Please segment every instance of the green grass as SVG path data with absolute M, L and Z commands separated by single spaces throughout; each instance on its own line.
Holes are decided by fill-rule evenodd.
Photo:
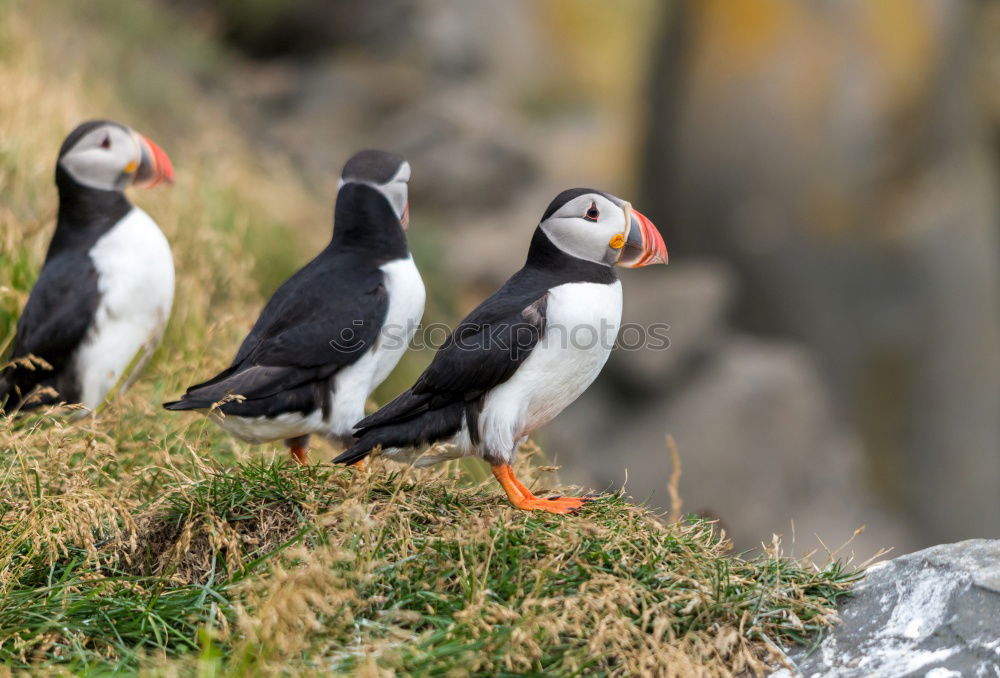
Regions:
M 95 548 L 69 543 L 54 556 L 28 539 L 35 517 L 22 501 L 3 506 L 5 516 L 14 510 L 21 521 L 1 521 L 0 553 L 18 543 L 19 576 L 6 587 L 0 606 L 0 661 L 11 667 L 40 670 L 63 667 L 83 674 L 157 668 L 150 656 L 211 663 L 216 671 L 247 675 L 290 668 L 352 672 L 367 663 L 417 676 L 461 671 L 476 675 L 589 673 L 630 676 L 637 668 L 685 659 L 708 667 L 750 665 L 766 655 L 767 642 L 803 642 L 830 625 L 832 605 L 857 575 L 834 562 L 819 570 L 769 552 L 751 560 L 735 556 L 713 525 L 695 517 L 669 526 L 617 495 L 603 497 L 572 517 L 522 513 L 509 507 L 493 486 L 470 485 L 454 472 L 414 472 L 377 464 L 372 473 L 318 466 L 303 468 L 257 460 L 227 467 L 202 467 L 196 476 L 160 469 L 159 497 L 134 505 L 129 521 L 95 523 Z

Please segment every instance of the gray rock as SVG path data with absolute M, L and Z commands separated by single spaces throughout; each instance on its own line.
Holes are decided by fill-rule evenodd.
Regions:
M 882 547 L 912 548 L 912 537 L 898 528 L 877 508 L 862 482 L 864 465 L 856 441 L 840 429 L 813 359 L 799 344 L 728 335 L 712 353 L 686 370 L 683 380 L 673 380 L 668 393 L 641 399 L 626 398 L 605 380 L 591 389 L 540 433 L 539 442 L 558 464 L 567 459 L 562 478 L 600 489 L 623 486 L 635 500 L 664 508 L 670 506 L 667 488 L 672 466 L 664 442 L 666 433 L 674 436 L 684 465 L 680 488 L 685 510 L 719 517 L 738 550 L 756 547 L 776 533 L 785 535 L 786 550 L 801 555 L 822 547 L 816 536 L 833 549 L 848 541 L 857 527 L 869 528 L 849 546 L 863 561 Z
M 841 608 L 842 621 L 814 651 L 796 649 L 789 655 L 795 670 L 784 669 L 772 674 L 772 678 L 787 678 L 800 675 L 808 678 L 907 677 L 948 678 L 970 677 L 983 678 L 1000 676 L 1000 540 L 979 539 L 937 546 L 874 565 Z
M 447 99 L 406 109 L 383 125 L 380 137 L 393 139 L 392 146 L 399 149 L 419 171 L 414 173 L 410 183 L 414 193 L 432 209 L 464 210 L 473 214 L 487 210 L 499 210 L 517 198 L 519 193 L 538 178 L 539 168 L 526 141 L 530 136 L 516 117 L 493 111 L 487 114 L 480 110 L 489 93 L 472 86 L 463 91 L 451 91 Z M 464 223 L 452 226 L 464 227 Z
M 618 350 L 614 351 L 607 372 L 646 392 L 662 392 L 668 388 L 671 379 L 687 366 L 717 350 L 724 335 L 726 315 L 734 293 L 734 281 L 730 270 L 720 262 L 678 262 L 663 270 L 622 275 L 624 307 Z M 654 332 L 664 329 L 667 342 L 659 341 Z
M 998 532 L 1000 525 L 1000 360 L 999 175 L 971 74 L 983 68 L 972 36 L 987 3 L 909 1 L 907 16 L 921 27 L 932 51 L 916 46 L 897 54 L 908 67 L 890 75 L 882 51 L 902 35 L 887 3 L 847 2 L 762 3 L 757 23 L 748 21 L 735 40 L 730 16 L 709 3 L 678 1 L 654 49 L 644 197 L 637 202 L 655 222 L 669 226 L 671 254 L 678 261 L 700 254 L 725 259 L 738 274 L 733 320 L 739 331 L 798 338 L 813 351 L 843 421 L 863 442 L 869 476 L 886 508 L 907 517 L 922 546 Z

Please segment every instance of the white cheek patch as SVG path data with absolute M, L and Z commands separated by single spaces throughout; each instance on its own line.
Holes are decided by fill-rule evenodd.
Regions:
M 141 152 L 138 135 L 133 131 L 114 126 L 104 126 L 91 131 L 76 143 L 59 161 L 60 166 L 79 184 L 93 189 L 120 191 L 128 186 L 141 159 Z
M 381 185 L 370 182 L 355 180 L 351 179 L 351 183 L 356 183 L 370 186 L 382 194 L 389 203 L 397 217 L 402 223 L 405 217 L 408 221 L 407 205 L 408 197 L 408 186 L 406 182 L 402 181 L 394 181 L 385 185 Z M 338 182 L 337 192 L 348 182 L 341 178 Z
M 122 190 L 127 183 L 129 177 L 123 174 L 122 169 L 125 163 L 120 163 L 117 155 L 100 148 L 93 148 L 74 152 L 63 157 L 60 164 L 77 183 L 92 188 L 102 190 Z
M 408 220 L 407 208 L 408 196 L 408 183 L 411 173 L 411 169 L 409 163 L 404 161 L 400 166 L 396 174 L 387 183 L 380 185 L 372 185 L 386 197 L 400 221 Z
M 599 233 L 595 233 L 598 229 L 596 224 L 581 218 L 567 217 L 551 218 L 542 226 L 543 231 L 547 234 L 552 243 L 561 250 L 575 257 L 595 262 L 603 262 L 606 248 L 606 240 Z
M 613 201 L 602 194 L 588 193 L 569 201 L 539 226 L 554 245 L 566 253 L 578 258 L 611 266 L 618 262 L 622 250 L 612 246 L 616 239 L 622 240 L 627 237 L 627 220 L 622 220 L 627 208 L 627 203 Z M 591 206 L 597 207 L 600 213 L 596 220 L 587 215 Z
M 563 218 L 551 218 L 542 224 L 541 228 L 556 247 L 573 256 L 597 263 L 613 265 L 621 252 L 612 248 L 609 244 L 615 235 L 621 233 L 620 225 L 609 224 L 603 221 L 596 223 L 581 218 L 565 217 Z
M 405 160 L 400 166 L 400 168 L 397 173 L 389 183 L 397 182 L 401 182 L 404 184 L 408 183 L 411 176 L 411 169 L 410 164 Z
M 375 186 L 386 198 L 392 207 L 398 218 L 402 221 L 406 207 L 408 195 L 408 188 L 406 182 L 394 182 L 389 184 L 381 186 Z
M 367 185 L 379 191 L 386 199 L 401 222 L 408 221 L 408 212 L 407 208 L 408 198 L 408 183 L 411 173 L 409 162 L 404 161 L 397 172 L 388 182 L 382 184 L 351 177 L 349 182 Z M 342 176 L 338 181 L 337 188 L 338 192 L 348 181 Z

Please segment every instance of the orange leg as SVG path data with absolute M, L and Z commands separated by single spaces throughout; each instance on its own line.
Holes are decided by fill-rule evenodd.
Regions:
M 300 465 L 305 465 L 308 463 L 307 448 L 310 438 L 308 434 L 284 440 L 285 445 L 289 448 L 293 461 Z
M 304 446 L 290 446 L 290 452 L 294 461 L 301 465 L 305 465 L 308 463 L 308 459 L 306 449 Z
M 514 506 L 523 510 L 538 510 L 561 514 L 568 514 L 576 511 L 591 499 L 579 497 L 543 498 L 537 497 L 517 479 L 510 465 L 492 465 L 492 472 L 505 491 L 509 500 Z

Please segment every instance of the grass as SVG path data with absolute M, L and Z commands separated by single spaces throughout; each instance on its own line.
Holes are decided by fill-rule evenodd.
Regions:
M 227 57 L 198 35 L 172 23 L 155 4 L 131 3 L 120 13 L 112 2 L 0 2 L 0 216 L 0 346 L 6 345 L 41 264 L 56 211 L 51 165 L 62 136 L 82 119 L 104 115 L 131 123 L 167 148 L 177 167 L 177 186 L 132 196 L 159 222 L 173 245 L 178 274 L 177 302 L 163 346 L 138 383 L 91 418 L 75 423 L 44 414 L 0 422 L 0 673 L 240 676 L 277 674 L 440 675 L 732 675 L 761 672 L 776 661 L 775 642 L 810 642 L 833 621 L 833 605 L 858 575 L 833 561 L 818 567 L 782 557 L 776 545 L 752 557 L 735 554 L 713 524 L 694 517 L 670 523 L 618 496 L 603 497 L 572 518 L 521 513 L 509 507 L 495 486 L 462 465 L 421 472 L 379 463 L 363 474 L 324 465 L 291 468 L 280 449 L 242 446 L 199 417 L 163 412 L 158 403 L 225 365 L 268 292 L 308 256 L 328 232 L 330 200 L 313 196 L 280 157 L 252 148 L 233 126 L 224 105 L 201 87 Z M 557 484 L 529 453 L 521 472 L 536 488 Z M 426 356 L 408 356 L 398 373 L 409 380 Z M 386 398 L 404 384 L 389 383 L 378 398 Z
M 782 557 L 775 549 L 751 560 L 737 557 L 712 524 L 696 517 L 670 525 L 618 495 L 603 497 L 572 518 L 522 513 L 510 508 L 493 486 L 468 483 L 456 467 L 419 472 L 376 462 L 368 473 L 319 465 L 300 469 L 277 459 L 218 466 L 193 457 L 184 468 L 155 467 L 156 484 L 132 481 L 135 499 L 116 502 L 108 483 L 93 483 L 100 500 L 85 493 L 56 493 L 68 475 L 101 476 L 102 459 L 82 459 L 79 467 L 51 476 L 36 456 L 30 472 L 2 505 L 3 596 L 0 605 L 0 660 L 9 667 L 42 670 L 58 667 L 85 674 L 127 670 L 153 674 L 211 666 L 212 675 L 259 675 L 288 670 L 351 673 L 364 669 L 419 675 L 636 674 L 716 675 L 761 669 L 774 658 L 772 643 L 805 641 L 832 623 L 832 604 L 856 576 L 833 561 L 820 570 Z M 544 471 L 525 467 L 538 485 Z

